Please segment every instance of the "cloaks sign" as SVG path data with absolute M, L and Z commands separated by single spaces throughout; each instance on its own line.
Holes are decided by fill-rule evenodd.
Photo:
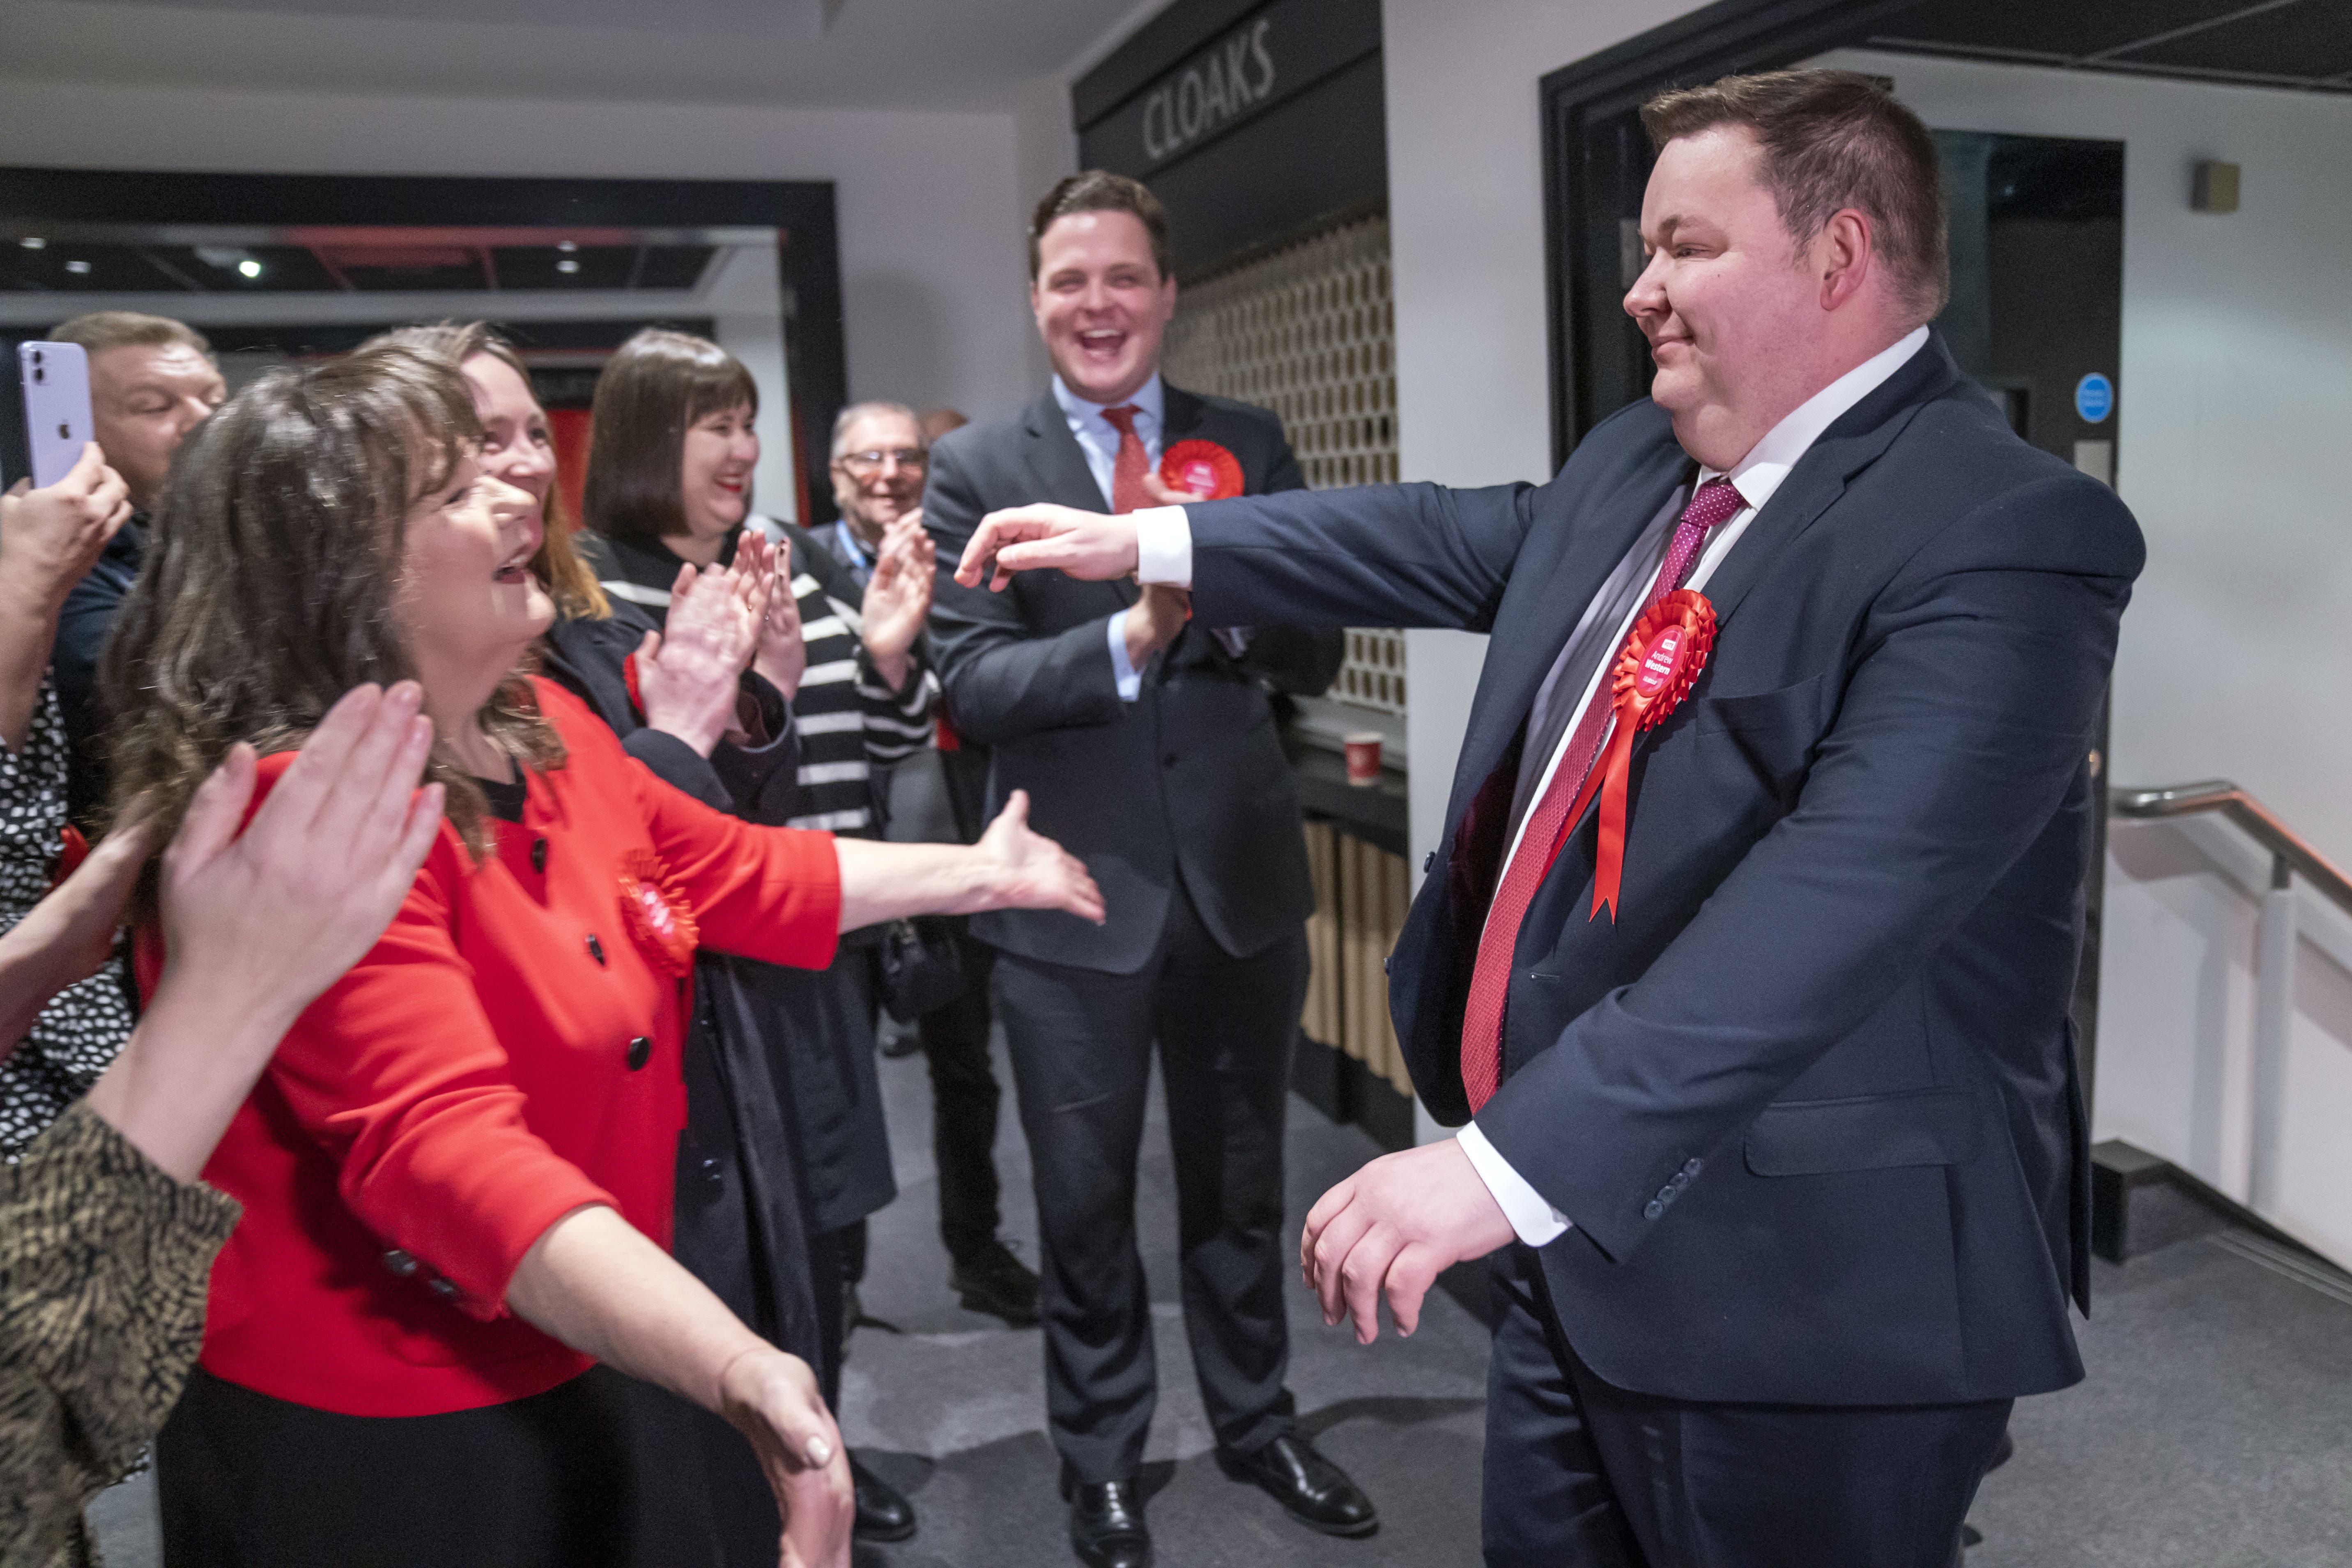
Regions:
M 1274 0 L 1130 92 L 1119 82 L 1089 89 L 1098 79 L 1124 77 L 1125 61 L 1116 54 L 1076 90 L 1086 160 L 1090 165 L 1145 177 L 1379 49 L 1381 36 L 1379 0 Z M 1147 55 L 1136 75 L 1150 68 Z

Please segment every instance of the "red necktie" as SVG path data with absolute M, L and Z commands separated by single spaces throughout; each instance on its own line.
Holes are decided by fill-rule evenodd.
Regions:
M 1464 1017 L 1460 1062 L 1464 1084 L 1474 1115 L 1494 1095 L 1501 1079 L 1501 1028 L 1512 962 L 1521 921 L 1572 826 L 1567 816 L 1607 738 L 1612 712 L 1605 678 L 1613 658 L 1568 741 L 1549 785 L 1529 810 L 1516 853 L 1511 854 L 1481 935 Z M 1746 504 L 1728 480 L 1717 478 L 1700 487 L 1681 514 L 1664 559 L 1643 607 L 1682 586 L 1695 564 L 1708 531 L 1735 515 Z
M 1103 417 L 1119 432 L 1120 441 L 1115 462 L 1111 500 L 1114 511 L 1122 514 L 1154 505 L 1143 484 L 1150 462 L 1144 445 L 1134 426 L 1135 416 L 1141 412 L 1139 405 L 1130 404 L 1103 410 Z

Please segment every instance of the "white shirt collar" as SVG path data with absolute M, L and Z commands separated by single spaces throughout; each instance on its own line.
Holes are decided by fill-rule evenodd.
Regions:
M 1095 405 L 1077 396 L 1056 373 L 1052 379 L 1052 394 L 1075 429 L 1083 426 L 1108 434 L 1115 448 L 1118 434 L 1102 414 L 1105 406 L 1125 406 L 1121 405 Z M 1138 435 L 1149 440 L 1163 426 L 1164 389 L 1160 375 L 1156 370 L 1146 384 L 1124 403 L 1137 405 L 1141 411 L 1136 421 Z
M 1760 510 L 1823 432 L 1906 363 L 1927 341 L 1928 329 L 1923 325 L 1830 384 L 1782 419 L 1727 474 L 1748 508 Z M 1719 470 L 1703 467 L 1697 483 L 1718 477 Z

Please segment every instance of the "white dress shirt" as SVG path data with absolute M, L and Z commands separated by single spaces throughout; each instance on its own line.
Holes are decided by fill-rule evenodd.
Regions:
M 1123 405 L 1095 405 L 1079 398 L 1057 374 L 1052 379 L 1052 394 L 1082 452 L 1108 510 L 1115 510 L 1115 471 L 1121 434 L 1104 416 L 1105 407 L 1134 405 L 1139 410 L 1133 419 L 1135 432 L 1144 447 L 1148 465 L 1156 465 L 1161 457 L 1164 427 L 1164 386 L 1158 372 Z M 1140 677 L 1128 656 L 1125 631 L 1129 611 L 1121 610 L 1108 623 L 1109 649 L 1119 696 L 1126 701 L 1135 701 L 1140 695 Z
M 1824 431 L 1908 362 L 1928 338 L 1922 326 L 1826 386 L 1777 424 L 1727 474 L 1702 467 L 1696 483 L 1726 477 L 1740 493 L 1743 508 L 1710 531 L 1685 587 L 1700 591 L 1723 563 L 1757 514 Z M 1473 1121 L 1456 1134 L 1459 1143 L 1521 1240 L 1533 1247 L 1546 1246 L 1570 1228 L 1570 1222 L 1503 1158 Z M 1559 732 L 1538 783 L 1524 795 L 1499 879 L 1518 849 L 1528 805 L 1539 799 L 1560 764 L 1579 717 L 1595 698 L 1615 660 L 1605 656 L 1585 683 L 1573 709 L 1565 716 L 1551 712 L 1564 666 L 1589 627 L 1580 622 L 1539 691 L 1530 719 L 1530 733 Z M 1192 539 L 1183 507 L 1162 507 L 1136 511 L 1139 581 L 1190 587 L 1192 578 Z M 1676 520 L 1693 491 L 1679 488 L 1645 529 L 1627 556 L 1627 565 L 1638 564 L 1641 583 L 1654 583 Z M 1649 595 L 1633 595 L 1609 647 L 1621 646 Z M 1606 587 L 1584 614 L 1588 622 L 1613 596 Z

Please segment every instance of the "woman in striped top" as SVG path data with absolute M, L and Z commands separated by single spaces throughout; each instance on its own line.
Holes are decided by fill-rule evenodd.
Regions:
M 731 569 L 747 532 L 769 539 L 798 609 L 797 668 L 783 647 L 761 650 L 752 668 L 788 700 L 796 762 L 734 809 L 757 820 L 865 838 L 881 836 L 873 772 L 928 745 L 939 687 L 917 650 L 933 582 L 932 545 L 917 522 L 888 541 L 865 589 L 802 530 L 750 513 L 750 479 L 759 457 L 756 384 L 740 363 L 708 340 L 653 329 L 635 335 L 604 367 L 595 395 L 581 550 L 621 619 L 664 626 L 683 567 Z M 836 1406 L 850 1284 L 862 1269 L 865 1219 L 897 1195 L 874 1060 L 879 932 L 851 932 L 830 967 L 813 973 L 729 959 L 790 1114 L 808 1219 L 824 1393 Z M 893 1541 L 913 1534 L 915 1519 L 908 1502 L 860 1467 L 856 1468 L 861 1536 Z

